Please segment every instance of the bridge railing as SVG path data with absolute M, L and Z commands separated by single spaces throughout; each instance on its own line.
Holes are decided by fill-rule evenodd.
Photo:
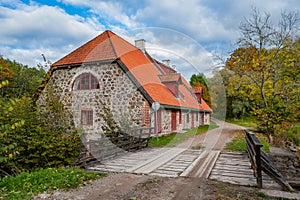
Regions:
M 261 143 L 255 135 L 251 132 L 247 130 L 245 130 L 246 134 L 246 148 L 251 164 L 252 168 L 254 172 L 254 176 L 256 177 L 257 185 L 257 187 L 262 188 L 262 176 L 261 157 L 261 147 L 263 147 L 262 143 Z
M 80 155 L 77 161 L 76 160 L 76 165 L 84 167 L 89 163 L 97 162 L 123 154 L 124 152 L 133 151 L 146 147 L 147 147 L 152 134 L 154 127 L 148 128 L 138 128 L 129 130 L 130 134 L 124 133 L 114 133 L 114 137 L 109 137 L 105 136 L 100 138 L 96 140 L 91 140 L 82 143 L 83 147 L 83 151 L 81 151 Z
M 262 144 L 259 140 L 255 135 L 255 134 L 247 130 L 245 130 L 246 136 L 246 150 L 248 154 L 251 164 L 251 166 L 254 172 L 254 176 L 255 176 L 257 181 L 257 185 L 258 189 L 263 187 L 262 171 L 264 172 L 274 180 L 281 186 L 283 190 L 287 191 L 291 191 L 293 192 L 295 191 L 284 178 L 277 168 L 275 166 L 269 159 L 266 153 L 261 150 Z

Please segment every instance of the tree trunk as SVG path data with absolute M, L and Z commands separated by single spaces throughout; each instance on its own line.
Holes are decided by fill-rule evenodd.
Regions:
M 272 134 L 268 134 L 268 136 L 269 144 L 273 144 L 273 138 Z

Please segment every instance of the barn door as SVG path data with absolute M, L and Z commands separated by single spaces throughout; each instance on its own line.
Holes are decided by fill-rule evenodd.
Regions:
M 176 115 L 176 110 L 172 110 L 171 115 L 171 131 L 177 130 Z

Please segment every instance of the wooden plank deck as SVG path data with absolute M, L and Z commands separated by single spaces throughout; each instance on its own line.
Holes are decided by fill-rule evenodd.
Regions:
M 250 186 L 256 186 L 256 180 L 253 174 L 250 163 L 246 153 L 234 152 L 222 152 L 213 150 L 208 152 L 204 150 L 197 150 L 177 148 L 148 148 L 143 150 L 135 152 L 129 152 L 116 158 L 109 159 L 109 160 L 102 161 L 87 168 L 88 170 L 97 171 L 120 172 L 124 172 L 140 174 L 144 174 L 167 177 L 176 177 L 180 176 L 189 177 L 201 177 L 213 179 L 224 182 L 241 185 Z M 280 188 L 280 186 L 265 174 L 263 172 L 263 188 Z
M 141 151 L 135 152 L 129 152 L 116 158 L 113 158 L 108 160 L 102 161 L 94 165 L 87 168 L 89 170 L 98 171 L 119 172 L 123 172 L 154 175 L 168 177 L 176 177 L 183 173 L 195 160 L 200 157 L 204 150 L 195 150 L 179 148 L 149 148 Z
M 224 182 L 229 182 L 227 183 L 249 186 L 256 186 L 256 179 L 254 176 L 249 159 L 247 156 L 247 153 L 235 152 L 221 152 L 210 174 L 209 178 Z M 281 188 L 278 184 L 265 174 L 263 172 L 263 188 Z

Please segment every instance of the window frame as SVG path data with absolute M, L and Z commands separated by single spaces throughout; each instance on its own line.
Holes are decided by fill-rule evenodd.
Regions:
M 93 126 L 94 123 L 93 110 L 84 109 L 86 110 L 81 110 L 80 120 L 80 124 L 83 126 Z M 85 117 L 85 120 L 82 118 Z
M 72 86 L 72 90 L 74 91 L 83 90 L 89 90 L 100 89 L 100 83 L 96 76 L 95 77 L 92 73 L 86 72 L 77 76 L 73 82 Z

